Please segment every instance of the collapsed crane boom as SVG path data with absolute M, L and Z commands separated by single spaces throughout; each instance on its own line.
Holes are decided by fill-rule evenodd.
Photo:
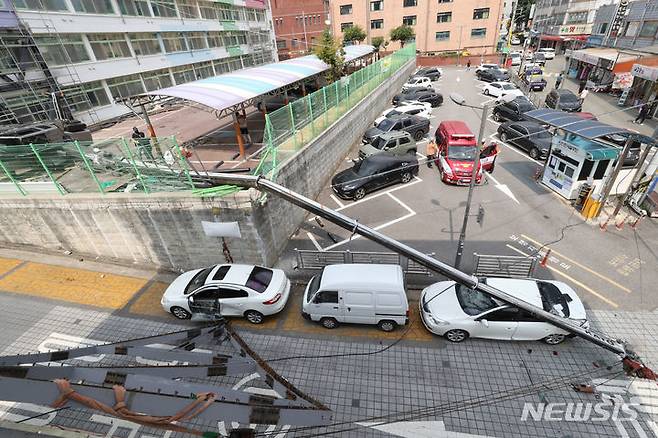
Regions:
M 317 202 L 278 184 L 259 176 L 215 173 L 209 173 L 209 177 L 222 184 L 231 184 L 243 187 L 255 188 L 278 196 L 349 231 L 367 238 L 424 266 L 431 270 L 467 287 L 487 294 L 509 304 L 529 312 L 539 319 L 554 325 L 597 345 L 626 359 L 634 355 L 628 351 L 623 343 L 616 339 L 599 335 L 564 318 L 546 311 L 525 301 L 519 299 L 489 285 L 480 282 L 476 276 L 470 275 L 383 234 Z

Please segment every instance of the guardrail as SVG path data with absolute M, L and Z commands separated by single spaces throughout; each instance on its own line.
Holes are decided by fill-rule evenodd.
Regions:
M 487 255 L 474 253 L 474 275 L 478 276 L 491 277 L 524 278 L 532 277 L 536 268 L 538 257 L 534 257 L 499 255 Z
M 336 251 L 300 250 L 295 248 L 297 255 L 297 268 L 302 269 L 319 270 L 329 265 L 338 264 L 396 264 L 400 265 L 406 274 L 424 275 L 428 276 L 432 273 L 425 267 L 412 260 L 410 260 L 395 253 L 380 252 Z

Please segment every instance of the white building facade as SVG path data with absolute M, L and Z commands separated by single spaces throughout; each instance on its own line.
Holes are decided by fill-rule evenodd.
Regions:
M 18 16 L 33 38 L 75 117 L 89 124 L 95 124 L 130 112 L 126 106 L 114 100 L 129 96 L 216 75 L 254 65 L 276 61 L 276 51 L 272 29 L 272 19 L 265 0 L 235 0 L 215 1 L 193 0 L 14 0 L 13 5 Z

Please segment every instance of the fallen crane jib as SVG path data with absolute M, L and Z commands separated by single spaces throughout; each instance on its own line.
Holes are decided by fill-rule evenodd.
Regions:
M 582 338 L 616 354 L 626 357 L 627 353 L 623 345 L 619 343 L 614 339 L 599 336 L 582 327 L 573 325 L 565 319 L 546 311 L 539 307 L 518 299 L 502 291 L 485 284 L 480 283 L 477 278 L 452 267 L 370 228 L 354 220 L 278 184 L 259 176 L 213 173 L 208 175 L 220 184 L 230 183 L 239 186 L 257 188 L 283 198 L 294 204 L 328 220 L 337 225 L 353 233 L 357 233 L 422 265 L 433 271 L 468 287 L 482 292 L 527 311 L 545 321 Z

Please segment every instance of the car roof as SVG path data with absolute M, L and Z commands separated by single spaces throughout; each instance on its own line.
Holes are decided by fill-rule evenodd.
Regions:
M 402 273 L 400 265 L 374 264 L 340 264 L 336 265 L 329 265 L 324 268 L 320 285 L 323 290 L 343 290 L 348 283 L 351 287 L 367 288 L 371 288 L 375 289 L 379 286 L 384 286 L 385 290 L 390 290 L 392 285 L 402 282 Z
M 525 120 L 521 121 L 509 122 L 510 125 L 518 125 L 526 128 L 530 130 L 530 129 L 539 130 L 546 130 L 542 125 L 536 122 L 532 121 L 526 121 Z
M 414 118 L 414 117 L 415 116 L 404 113 L 399 113 L 401 114 L 395 114 L 388 117 L 386 117 L 390 119 L 393 120 L 407 119 Z
M 383 139 L 388 139 L 400 137 L 408 137 L 411 135 L 405 131 L 397 130 L 393 130 L 391 131 L 385 132 L 377 136 Z
M 417 156 L 409 154 L 403 155 L 396 155 L 389 152 L 382 152 L 380 153 L 374 154 L 364 158 L 364 161 L 374 162 L 389 163 L 394 161 L 396 162 L 413 161 L 417 161 Z
M 444 127 L 444 129 L 452 134 L 460 135 L 461 134 L 469 134 L 473 135 L 471 131 L 464 121 L 456 120 L 449 120 L 447 121 L 443 121 L 440 125 Z
M 254 265 L 235 264 L 229 265 L 230 267 L 228 271 L 222 280 L 213 280 L 213 278 L 220 267 L 228 265 L 225 264 L 221 265 L 217 265 L 208 276 L 205 284 L 213 284 L 224 283 L 240 285 L 245 285 L 250 274 L 254 268 Z
M 536 280 L 528 279 L 500 278 L 492 277 L 486 279 L 486 284 L 502 291 L 512 296 L 534 305 L 538 307 L 543 308 L 541 296 Z
M 561 96 L 566 95 L 571 95 L 575 96 L 577 95 L 570 90 L 566 89 L 560 89 L 558 90 L 554 90 L 555 92 Z

